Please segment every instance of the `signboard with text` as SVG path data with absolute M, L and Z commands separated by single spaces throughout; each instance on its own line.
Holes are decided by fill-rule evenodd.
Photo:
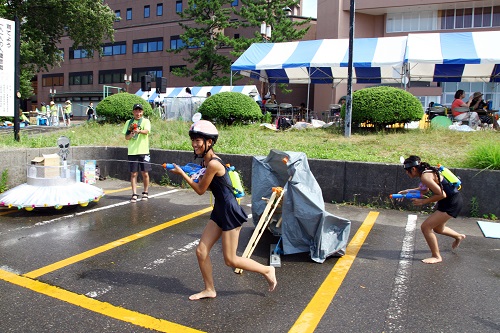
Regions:
M 0 116 L 13 117 L 15 113 L 15 32 L 15 23 L 16 22 L 0 18 Z

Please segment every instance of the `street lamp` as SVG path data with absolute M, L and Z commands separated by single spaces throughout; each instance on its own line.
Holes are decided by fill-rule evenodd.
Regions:
M 124 74 L 124 80 L 126 84 L 126 91 L 128 94 L 128 89 L 130 84 L 132 80 L 132 79 L 131 75 Z
M 49 93 L 52 101 L 54 101 L 54 98 L 56 94 L 56 89 L 50 88 Z
M 260 32 L 264 42 L 266 42 L 271 39 L 272 29 L 271 25 L 267 25 L 264 21 L 261 23 L 261 27 Z

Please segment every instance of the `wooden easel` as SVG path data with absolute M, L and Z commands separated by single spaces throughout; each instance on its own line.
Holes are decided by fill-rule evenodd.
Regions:
M 282 200 L 284 192 L 284 189 L 280 187 L 272 187 L 272 194 L 269 199 L 263 198 L 265 200 L 269 200 L 252 235 L 247 246 L 244 251 L 242 257 L 246 258 L 250 258 L 253 252 L 263 233 L 267 227 L 271 220 L 276 209 L 280 204 Z M 241 274 L 243 270 L 240 268 L 236 268 L 235 273 Z

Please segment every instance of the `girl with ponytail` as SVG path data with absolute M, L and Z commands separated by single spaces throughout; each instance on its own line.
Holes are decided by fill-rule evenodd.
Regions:
M 431 166 L 427 163 L 421 161 L 420 157 L 413 155 L 404 160 L 403 166 L 407 174 L 410 178 L 420 178 L 420 183 L 418 188 L 402 190 L 398 193 L 405 194 L 412 191 L 420 191 L 422 195 L 432 192 L 433 194 L 429 196 L 411 200 L 414 205 L 419 206 L 435 202 L 436 211 L 429 216 L 421 225 L 421 230 L 430 249 L 432 256 L 421 261 L 425 263 L 432 264 L 441 262 L 442 260 L 438 245 L 438 241 L 435 232 L 455 239 L 452 245 L 452 249 L 456 249 L 460 243 L 466 236 L 457 232 L 446 226 L 447 221 L 452 217 L 456 218 L 461 210 L 463 203 L 463 199 L 461 193 L 440 174 L 437 168 Z

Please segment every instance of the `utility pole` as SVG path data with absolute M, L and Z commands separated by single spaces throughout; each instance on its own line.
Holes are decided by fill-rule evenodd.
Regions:
M 355 15 L 355 0 L 350 0 L 350 22 L 349 39 L 348 70 L 347 93 L 346 104 L 345 127 L 345 137 L 351 137 L 352 117 L 352 82 L 353 60 L 353 41 L 354 37 Z

